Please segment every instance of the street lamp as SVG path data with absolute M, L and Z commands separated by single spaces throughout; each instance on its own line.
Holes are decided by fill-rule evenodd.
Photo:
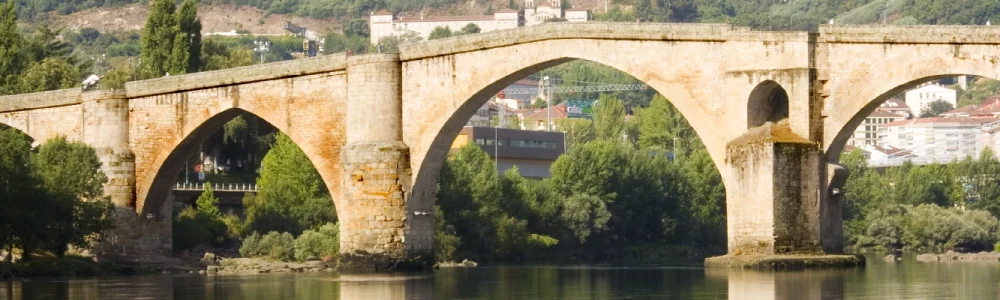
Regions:
M 265 53 L 269 52 L 269 48 L 271 44 L 271 42 L 267 40 L 259 40 L 257 41 L 253 41 L 255 46 L 253 51 L 260 54 L 260 60 L 262 64 L 264 63 L 265 59 Z

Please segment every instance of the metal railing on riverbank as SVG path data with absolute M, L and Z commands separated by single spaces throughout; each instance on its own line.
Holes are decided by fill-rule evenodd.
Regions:
M 219 192 L 251 192 L 255 193 L 259 190 L 257 184 L 247 183 L 211 183 L 210 185 L 213 190 Z M 177 183 L 172 190 L 177 191 L 204 191 L 206 184 L 204 183 Z

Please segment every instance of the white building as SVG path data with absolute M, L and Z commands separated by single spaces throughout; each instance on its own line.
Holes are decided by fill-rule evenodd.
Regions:
M 896 114 L 902 116 L 906 119 L 909 119 L 915 117 L 912 112 L 909 106 L 903 101 L 897 98 L 891 98 L 880 105 L 876 110 Z
M 912 115 L 919 116 L 922 110 L 930 103 L 935 101 L 942 100 L 948 103 L 954 108 L 957 104 L 957 91 L 935 84 L 928 84 L 917 88 L 910 90 L 905 93 L 905 99 L 906 103 L 911 109 Z
M 882 146 L 883 144 L 879 138 L 879 129 L 881 125 L 886 124 L 905 119 L 905 117 L 900 115 L 883 111 L 878 109 L 865 118 L 864 122 L 856 128 L 848 143 L 850 145 L 861 148 L 865 146 Z
M 498 30 L 516 28 L 520 26 L 520 18 L 517 11 L 510 9 L 502 9 L 491 15 L 456 16 L 436 16 L 404 17 L 397 18 L 390 12 L 383 10 L 372 14 L 369 21 L 370 31 L 370 40 L 372 44 L 377 44 L 382 37 L 389 36 L 398 36 L 410 31 L 416 32 L 421 38 L 427 39 L 431 32 L 437 27 L 448 28 L 453 31 L 458 31 L 469 24 L 474 24 L 480 28 L 480 32 L 488 32 Z
M 523 20 L 518 11 L 506 8 L 497 11 L 492 15 L 446 16 L 397 17 L 385 10 L 373 13 L 369 18 L 370 40 L 372 44 L 376 44 L 382 37 L 391 36 L 398 36 L 410 31 L 415 32 L 425 40 L 436 27 L 446 27 L 453 31 L 457 31 L 469 24 L 475 24 L 480 28 L 480 32 L 488 32 L 498 30 L 516 28 L 522 26 L 529 26 L 542 23 L 547 19 L 554 18 L 563 18 L 571 22 L 583 22 L 593 19 L 589 10 L 573 8 L 564 11 L 562 8 L 563 0 L 554 0 L 536 5 L 535 0 L 525 0 Z
M 896 121 L 883 125 L 879 134 L 886 147 L 905 149 L 912 154 L 911 158 L 916 161 L 927 162 L 948 162 L 954 159 L 976 154 L 982 146 L 981 138 L 984 131 L 984 125 L 991 124 L 999 119 L 993 118 L 943 117 L 935 117 Z
M 585 22 L 591 20 L 592 18 L 591 12 L 589 10 L 581 8 L 572 8 L 565 10 L 565 19 L 570 22 Z

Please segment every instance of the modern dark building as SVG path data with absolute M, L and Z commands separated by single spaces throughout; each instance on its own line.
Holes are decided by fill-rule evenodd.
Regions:
M 456 138 L 451 148 L 452 154 L 456 153 L 464 146 L 470 143 L 476 144 L 496 161 L 498 170 L 501 174 L 512 167 L 517 166 L 519 172 L 523 177 L 532 178 L 550 178 L 550 166 L 561 154 L 565 153 L 565 135 L 561 132 L 532 131 L 487 127 L 468 127 L 463 128 Z

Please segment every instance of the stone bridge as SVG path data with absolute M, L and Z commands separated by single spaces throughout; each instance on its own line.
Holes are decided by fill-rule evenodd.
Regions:
M 170 192 L 187 156 L 211 133 L 242 111 L 257 115 L 291 137 L 310 158 L 331 192 L 341 223 L 341 250 L 346 256 L 380 262 L 428 258 L 432 254 L 435 183 L 452 139 L 477 108 L 508 84 L 547 68 L 580 58 L 613 67 L 639 79 L 669 99 L 697 131 L 723 177 L 727 193 L 729 254 L 838 253 L 843 247 L 838 186 L 845 171 L 835 163 L 851 131 L 884 100 L 903 90 L 932 79 L 963 74 L 999 77 L 1000 28 L 967 26 L 863 27 L 820 26 L 817 32 L 769 32 L 716 24 L 560 23 L 404 45 L 399 54 L 336 55 L 126 83 L 125 90 L 84 92 L 75 89 L 0 97 L 0 122 L 21 130 L 39 142 L 60 134 L 95 146 L 111 179 L 105 189 L 120 209 L 120 227 L 113 235 L 111 251 L 119 254 L 170 253 Z

